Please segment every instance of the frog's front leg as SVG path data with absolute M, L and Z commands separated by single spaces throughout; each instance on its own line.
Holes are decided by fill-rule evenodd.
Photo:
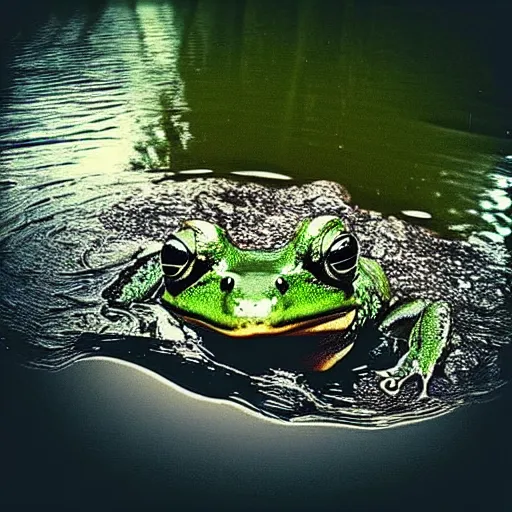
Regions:
M 428 302 L 421 299 L 402 305 L 388 315 L 383 321 L 380 327 L 383 331 L 387 330 L 399 320 L 418 317 L 410 333 L 408 343 L 409 349 L 393 368 L 386 370 L 378 371 L 377 374 L 385 378 L 379 383 L 382 390 L 391 395 L 398 394 L 404 382 L 411 376 L 417 374 L 422 378 L 423 386 L 420 398 L 427 397 L 428 384 L 437 363 L 444 349 L 448 342 L 451 322 L 449 304 L 443 301 Z
M 160 264 L 159 255 L 154 253 L 150 253 L 133 263 L 124 270 L 118 280 L 104 291 L 103 295 L 111 305 L 116 306 L 126 307 L 135 302 L 139 302 L 148 298 L 157 287 L 161 284 L 163 275 Z

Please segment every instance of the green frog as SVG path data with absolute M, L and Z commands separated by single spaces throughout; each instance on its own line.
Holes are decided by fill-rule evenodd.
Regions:
M 373 320 L 384 334 L 406 320 L 412 323 L 404 354 L 393 368 L 377 371 L 381 389 L 389 395 L 398 394 L 403 383 L 415 374 L 422 380 L 421 398 L 428 396 L 428 383 L 449 341 L 451 318 L 450 307 L 447 301 L 416 298 L 395 304 L 388 279 L 380 264 L 375 260 L 361 255 L 360 242 L 345 220 L 335 215 L 322 215 L 318 217 L 302 219 L 290 241 L 277 249 L 243 249 L 234 244 L 224 229 L 215 224 L 202 220 L 188 220 L 168 238 L 159 252 L 151 254 L 131 269 L 117 285 L 111 298 L 116 304 L 126 306 L 158 295 L 162 305 L 185 320 L 232 337 L 245 337 L 287 335 L 310 335 L 336 333 L 305 362 L 305 370 L 325 371 L 337 364 L 353 347 L 360 329 L 368 320 Z

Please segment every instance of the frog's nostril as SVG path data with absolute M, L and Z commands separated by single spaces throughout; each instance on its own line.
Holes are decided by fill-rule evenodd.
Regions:
M 225 277 L 221 279 L 220 283 L 220 287 L 221 291 L 228 292 L 232 291 L 234 287 L 235 283 L 234 279 L 231 277 Z
M 289 285 L 287 281 L 281 277 L 278 277 L 276 280 L 275 284 L 280 293 L 284 295 L 288 289 L 289 287 Z

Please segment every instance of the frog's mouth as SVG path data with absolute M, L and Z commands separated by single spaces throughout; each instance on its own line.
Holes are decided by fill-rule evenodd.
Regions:
M 295 336 L 334 332 L 339 332 L 348 330 L 352 325 L 356 317 L 356 308 L 325 316 L 307 319 L 299 322 L 276 326 L 260 321 L 249 322 L 239 327 L 230 329 L 210 323 L 198 318 L 184 316 L 183 319 L 231 337 L 244 338 L 262 336 L 287 335 L 295 335 Z
M 306 319 L 300 322 L 275 326 L 268 324 L 264 320 L 248 319 L 246 323 L 236 328 L 228 329 L 223 326 L 216 325 L 199 318 L 181 315 L 186 320 L 198 325 L 230 337 L 243 338 L 268 337 L 277 335 L 296 336 L 334 333 L 340 333 L 342 336 L 330 337 L 320 337 L 319 344 L 314 347 L 303 360 L 300 367 L 315 371 L 325 371 L 330 369 L 350 352 L 354 344 L 354 339 L 352 327 L 357 317 L 357 312 L 356 308 L 338 311 L 326 316 Z

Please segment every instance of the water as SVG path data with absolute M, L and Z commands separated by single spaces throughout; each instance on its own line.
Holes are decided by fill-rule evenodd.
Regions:
M 447 236 L 465 237 L 477 230 L 485 238 L 500 241 L 511 235 L 510 194 L 512 176 L 507 158 L 512 155 L 512 107 L 509 92 L 512 81 L 506 53 L 508 4 L 448 6 L 440 2 L 411 5 L 407 2 L 284 2 L 140 2 L 47 3 L 14 11 L 4 30 L 0 133 L 2 278 L 8 292 L 0 310 L 4 340 L 9 345 L 30 346 L 30 341 L 52 343 L 52 335 L 29 312 L 45 306 L 55 281 L 42 281 L 57 262 L 62 275 L 54 276 L 68 301 L 79 285 L 94 298 L 104 283 L 95 275 L 83 275 L 77 284 L 78 258 L 106 235 L 95 227 L 98 213 L 140 185 L 149 187 L 163 177 L 183 180 L 191 176 L 180 171 L 207 169 L 217 175 L 250 170 L 272 172 L 298 182 L 327 178 L 344 184 L 351 193 L 355 204 L 427 226 Z M 110 246 L 109 262 L 132 255 L 136 248 L 124 243 Z M 52 321 L 75 310 L 56 300 L 49 315 Z M 98 367 L 85 380 L 92 380 L 103 371 Z M 79 303 L 76 308 L 95 308 L 94 304 Z M 102 277 L 105 281 L 116 271 L 115 267 Z

